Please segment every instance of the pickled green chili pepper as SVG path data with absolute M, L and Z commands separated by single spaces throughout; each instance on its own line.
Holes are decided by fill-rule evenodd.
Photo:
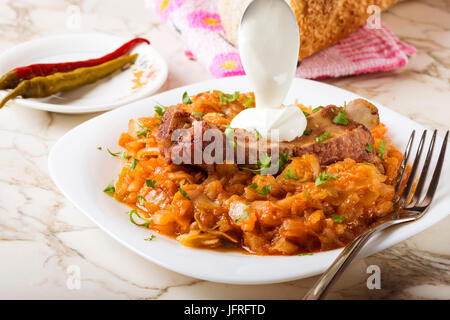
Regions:
M 129 64 L 134 63 L 137 58 L 138 54 L 135 54 L 114 59 L 97 66 L 89 67 L 79 68 L 69 72 L 57 73 L 44 77 L 35 77 L 29 80 L 24 80 L 0 102 L 0 109 L 4 106 L 7 101 L 16 97 L 21 96 L 24 98 L 40 98 L 47 97 L 62 91 L 72 90 L 84 85 L 92 83 L 107 76 Z
M 10 71 L 1 77 L 0 78 L 0 90 L 9 89 L 14 89 L 22 80 L 29 80 L 35 77 L 41 76 L 44 77 L 59 72 L 69 72 L 79 68 L 96 66 L 128 54 L 133 48 L 142 43 L 150 44 L 149 40 L 142 38 L 136 38 L 129 41 L 114 51 L 98 58 L 79 61 L 52 63 L 40 63 L 16 68 Z
M 9 89 L 15 88 L 20 82 L 21 81 L 17 75 L 17 73 L 15 72 L 8 72 L 0 78 L 0 90 Z

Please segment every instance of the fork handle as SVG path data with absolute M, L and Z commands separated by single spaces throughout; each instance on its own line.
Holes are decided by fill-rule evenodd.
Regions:
M 345 247 L 341 253 L 332 264 L 308 292 L 304 297 L 303 300 L 321 300 L 333 283 L 337 280 L 349 263 L 353 260 L 364 245 L 375 233 L 397 224 L 410 221 L 413 219 L 398 219 L 396 220 L 389 220 L 373 228 L 367 230 L 360 235 Z

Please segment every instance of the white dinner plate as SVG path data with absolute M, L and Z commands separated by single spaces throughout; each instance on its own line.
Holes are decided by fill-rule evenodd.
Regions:
M 36 109 L 64 113 L 85 113 L 109 110 L 141 99 L 149 96 L 158 90 L 165 82 L 168 72 L 167 64 L 159 53 L 150 45 L 143 43 L 135 47 L 131 53 L 138 53 L 138 57 L 135 63 L 125 70 L 117 71 L 111 75 L 91 84 L 70 91 L 64 92 L 45 98 L 31 98 L 25 99 L 17 98 L 9 102 Z M 130 39 L 103 34 L 94 33 L 92 34 L 74 34 L 41 38 L 23 43 L 4 52 L 0 57 L 0 76 L 17 67 L 38 63 L 50 63 L 83 60 L 100 57 L 115 50 Z M 3 90 L 0 94 L 0 99 L 7 95 L 7 91 Z
M 155 102 L 165 105 L 179 104 L 185 90 L 191 95 L 213 89 L 221 90 L 228 93 L 236 91 L 244 92 L 251 91 L 245 77 L 233 77 L 199 83 L 161 93 L 155 96 L 114 110 L 87 121 L 64 135 L 54 146 L 49 156 L 49 167 L 51 176 L 63 194 L 100 227 L 118 241 L 135 252 L 149 260 L 171 270 L 193 277 L 217 282 L 241 284 L 259 284 L 280 282 L 312 276 L 323 272 L 339 254 L 342 249 L 318 253 L 308 256 L 260 256 L 248 255 L 235 252 L 222 252 L 184 247 L 176 241 L 162 235 L 157 235 L 153 241 L 144 241 L 153 231 L 132 225 L 124 213 L 131 209 L 103 193 L 105 187 L 112 179 L 116 179 L 121 167 L 121 160 L 113 157 L 104 151 L 106 146 L 115 151 L 121 150 L 117 144 L 120 134 L 127 130 L 128 119 L 152 115 Z M 385 231 L 370 242 L 361 253 L 361 257 L 369 255 L 393 245 L 427 228 L 447 216 L 450 206 L 450 161 L 446 161 L 442 174 L 441 181 L 431 209 L 422 220 Z M 295 79 L 285 103 L 293 103 L 297 97 L 302 104 L 315 106 L 331 104 L 339 104 L 360 97 L 352 93 L 323 83 L 302 79 Z M 404 148 L 412 130 L 416 128 L 421 133 L 424 128 L 417 123 L 385 107 L 376 104 L 379 108 L 382 122 L 389 128 L 389 135 L 400 149 Z M 439 136 L 438 147 L 443 140 Z M 103 146 L 103 151 L 97 150 L 99 146 Z

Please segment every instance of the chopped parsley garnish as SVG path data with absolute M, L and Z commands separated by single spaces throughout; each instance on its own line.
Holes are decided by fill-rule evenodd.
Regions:
M 199 117 L 203 117 L 204 115 L 204 113 L 193 110 L 192 114 Z
M 271 185 L 267 185 L 263 186 L 260 190 L 260 192 L 258 192 L 258 196 L 264 197 L 265 196 L 269 194 L 270 194 L 271 190 Z
M 130 170 L 133 172 L 135 169 L 139 161 L 138 159 L 133 159 L 133 160 L 130 166 Z
M 149 227 L 150 223 L 152 222 L 152 218 L 151 217 L 147 219 L 142 217 L 136 209 L 134 209 L 128 212 L 130 221 L 134 224 L 138 226 Z M 133 215 L 136 215 L 137 217 L 146 222 L 139 223 L 134 220 Z
M 337 223 L 342 223 L 344 218 L 344 217 L 337 214 L 332 214 L 332 219 Z
M 302 111 L 305 116 L 306 117 L 310 115 L 309 113 L 303 110 Z
M 339 111 L 338 113 L 333 120 L 333 123 L 341 125 L 347 125 L 348 123 L 348 119 L 346 115 L 345 111 Z
M 138 123 L 138 125 L 142 130 L 136 132 L 137 134 L 137 138 L 143 137 L 141 136 L 147 137 L 147 133 L 150 133 L 151 131 L 151 129 L 147 126 L 145 126 L 140 123 Z
M 244 104 L 244 107 L 245 109 L 253 107 L 252 105 L 253 103 L 253 99 L 254 98 L 251 97 L 247 98 L 247 99 Z
M 226 104 L 227 102 L 227 101 L 224 96 L 222 92 L 219 92 L 219 100 L 221 104 Z
M 372 163 L 366 162 L 362 162 L 362 164 L 369 165 L 374 165 Z
M 256 183 L 252 183 L 252 184 L 247 187 L 253 189 L 258 189 L 258 185 Z
M 182 99 L 183 104 L 190 105 L 188 104 L 192 104 L 192 99 L 191 101 L 190 97 L 187 92 L 184 92 L 182 98 Z
M 261 156 L 257 163 L 259 167 L 258 169 L 254 169 L 242 167 L 239 168 L 241 169 L 246 170 L 251 172 L 255 174 L 264 174 L 271 171 L 272 168 L 271 163 L 271 157 L 266 154 L 262 156 Z M 285 167 L 290 159 L 290 156 L 286 153 L 280 153 L 279 155 L 278 166 L 278 170 L 284 170 Z
M 333 122 L 334 123 L 340 125 L 347 125 L 348 123 L 348 119 L 346 113 L 346 102 L 344 102 L 344 106 L 342 110 L 339 110 L 336 116 L 334 117 Z
M 330 135 L 331 134 L 327 131 L 326 130 L 323 134 L 315 138 L 316 143 L 317 142 L 321 142 L 327 139 Z
M 143 239 L 146 241 L 151 241 L 157 237 L 154 235 L 152 235 L 148 238 Z
M 149 179 L 145 179 L 145 183 L 147 187 L 155 188 L 157 184 L 157 181 Z
M 135 132 L 137 133 L 137 138 L 141 138 L 142 136 L 147 137 L 147 132 L 143 131 L 139 131 Z
M 297 254 L 297 256 L 311 256 L 314 254 L 310 253 L 300 253 L 302 254 Z
M 181 188 L 178 188 L 178 190 L 183 197 L 189 200 L 191 200 L 186 191 Z
M 329 179 L 338 180 L 338 175 L 328 174 L 324 171 L 322 171 L 322 173 L 321 171 L 315 181 L 315 186 L 318 186 L 323 184 L 329 180 Z
M 231 125 L 227 125 L 225 131 L 224 130 L 224 135 L 225 135 L 227 140 L 231 147 L 235 148 L 236 150 L 237 146 L 237 145 L 234 139 L 234 129 L 229 126 Z
M 251 172 L 256 175 L 257 174 L 261 174 L 261 168 L 257 169 L 254 169 L 241 166 L 238 166 L 238 168 L 241 172 L 243 170 Z
M 224 239 L 220 238 L 220 241 L 225 247 L 230 248 L 237 248 L 237 245 L 234 243 L 226 239 Z
M 242 169 L 249 171 L 255 174 L 261 174 L 270 167 L 271 157 L 266 154 L 266 155 L 261 156 L 260 159 L 257 160 L 257 164 L 259 167 L 258 169 L 254 169 L 248 168 L 243 167 Z
M 221 113 L 218 113 L 219 116 L 224 117 L 225 117 L 225 114 Z
M 284 169 L 289 161 L 290 159 L 290 157 L 288 153 L 282 153 L 281 151 L 278 164 L 280 169 L 280 170 L 284 170 Z
M 116 157 L 118 157 L 124 159 L 130 159 L 131 157 L 132 156 L 127 156 L 126 152 L 124 151 L 117 152 L 115 153 L 111 152 L 109 148 L 107 148 L 108 153 L 113 156 Z
M 373 151 L 373 145 L 372 143 L 368 143 L 368 144 L 365 149 L 367 152 L 372 153 Z
M 303 134 L 306 135 L 310 135 L 312 131 L 311 129 L 306 129 Z
M 240 94 L 240 93 L 241 92 L 237 91 L 232 95 L 226 95 L 230 102 L 232 102 L 238 99 Z
M 140 205 L 144 205 L 144 197 L 142 195 L 138 195 L 137 198 L 138 201 Z
M 323 106 L 319 106 L 317 107 L 313 109 L 312 108 L 312 113 L 314 113 L 318 111 L 320 111 L 318 110 L 325 108 Z
M 299 180 L 299 179 L 295 174 L 292 168 L 290 168 L 283 174 L 284 178 L 288 179 Z
M 252 184 L 248 186 L 249 188 L 254 189 L 258 191 L 258 196 L 263 197 L 269 194 L 270 194 L 271 190 L 271 185 L 266 185 L 261 188 L 260 189 L 256 183 L 252 183 Z
M 219 92 L 219 99 L 221 104 L 226 104 L 230 102 L 236 101 L 239 97 L 240 92 L 237 91 L 233 93 L 235 94 L 225 94 L 221 92 Z
M 168 107 L 167 107 L 160 105 L 156 105 L 158 106 L 154 106 L 155 114 L 156 112 L 155 117 L 161 119 L 163 119 L 161 118 L 165 115 L 164 114 Z
M 262 168 L 268 168 L 271 162 L 271 156 L 270 156 L 266 154 L 262 156 L 261 156 L 259 160 L 258 159 L 259 164 L 261 167 Z
M 310 194 L 309 190 L 305 190 L 304 195 L 305 193 L 305 199 L 308 199 L 309 198 L 309 194 Z
M 254 134 L 257 140 L 258 139 L 260 138 L 260 132 L 259 134 L 258 130 L 254 129 Z
M 112 195 L 115 193 L 115 189 L 114 180 L 112 180 L 103 191 L 107 194 Z
M 385 149 L 386 143 L 385 141 L 380 141 L 379 147 L 378 150 L 378 154 L 381 160 L 383 157 L 386 153 Z
M 228 102 L 232 102 L 237 100 L 239 97 L 240 93 L 241 92 L 238 91 L 234 92 L 234 94 L 226 94 L 225 96 L 228 101 Z
M 247 218 L 248 216 L 248 211 L 247 211 L 250 206 L 251 205 L 247 205 L 244 209 L 243 214 L 239 218 L 235 220 L 235 223 L 238 223 L 243 220 Z

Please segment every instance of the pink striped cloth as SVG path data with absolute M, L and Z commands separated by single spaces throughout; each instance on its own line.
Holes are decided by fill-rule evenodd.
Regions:
M 155 0 L 155 9 L 158 15 L 180 35 L 186 46 L 186 55 L 192 59 L 196 59 L 201 63 L 206 66 L 212 75 L 217 78 L 245 74 L 237 48 L 227 40 L 217 9 L 217 0 Z M 406 65 L 409 56 L 415 53 L 415 48 L 399 40 L 386 26 L 382 25 L 380 29 L 373 29 L 363 26 L 335 45 L 325 49 L 309 57 L 302 60 L 296 75 L 303 78 L 321 78 L 345 76 L 373 72 L 390 70 Z

